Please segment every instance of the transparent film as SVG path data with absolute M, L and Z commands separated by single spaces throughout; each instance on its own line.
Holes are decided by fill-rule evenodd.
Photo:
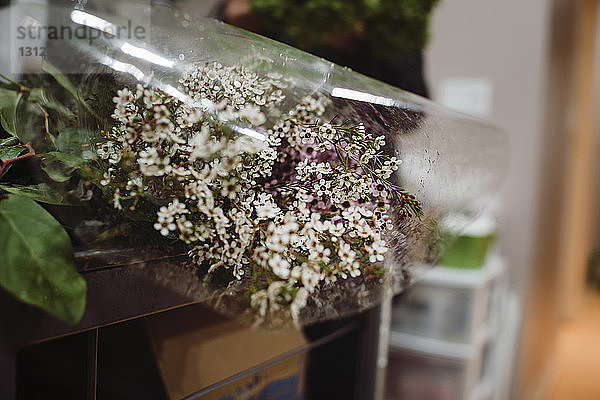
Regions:
M 420 273 L 435 261 L 452 238 L 441 227 L 443 221 L 468 221 L 489 204 L 501 184 L 507 161 L 506 139 L 501 132 L 481 121 L 447 110 L 423 98 L 382 83 L 293 48 L 211 19 L 197 18 L 164 6 L 133 3 L 106 6 L 66 7 L 22 3 L 12 9 L 10 66 L 2 74 L 2 172 L 0 183 L 5 208 L 18 207 L 32 200 L 64 228 L 73 253 L 74 280 L 107 268 L 127 268 L 142 280 L 154 280 L 192 302 L 203 302 L 220 312 L 261 326 L 303 325 L 352 314 L 376 305 L 386 294 L 399 292 L 418 279 Z M 45 278 L 54 291 L 72 290 L 61 298 L 70 300 L 81 293 L 61 281 Z M 43 299 L 24 300 L 43 307 Z M 40 48 L 28 57 L 26 48 Z

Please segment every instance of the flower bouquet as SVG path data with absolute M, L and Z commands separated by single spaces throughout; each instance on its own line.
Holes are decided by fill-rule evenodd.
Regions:
M 0 269 L 0 286 L 22 300 L 43 308 L 69 323 L 77 323 L 85 309 L 85 282 L 76 271 L 92 252 L 109 265 L 125 265 L 186 254 L 174 267 L 197 272 L 194 297 L 225 313 L 265 325 L 304 324 L 359 311 L 377 303 L 387 291 L 397 292 L 412 282 L 421 267 L 437 258 L 445 240 L 438 230 L 439 220 L 452 213 L 475 215 L 498 187 L 505 160 L 504 136 L 481 122 L 448 112 L 421 98 L 383 84 L 294 49 L 229 26 L 153 5 L 131 19 L 119 13 L 49 7 L 43 17 L 35 6 L 18 8 L 26 32 L 46 32 L 46 46 L 37 71 L 24 73 L 22 56 L 17 71 L 0 75 L 2 137 L 0 144 L 1 172 L 0 229 L 6 262 Z M 50 32 L 75 32 L 79 27 L 87 35 L 51 39 Z M 189 286 L 173 277 L 171 269 L 168 284 L 190 293 Z M 121 28 L 142 32 L 145 36 L 124 35 Z

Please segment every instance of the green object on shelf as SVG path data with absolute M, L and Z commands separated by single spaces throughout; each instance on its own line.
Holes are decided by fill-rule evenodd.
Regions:
M 480 268 L 484 265 L 488 251 L 494 239 L 494 234 L 490 234 L 482 236 L 460 235 L 456 240 L 446 251 L 440 259 L 440 264 L 451 267 L 469 269 L 475 269 Z

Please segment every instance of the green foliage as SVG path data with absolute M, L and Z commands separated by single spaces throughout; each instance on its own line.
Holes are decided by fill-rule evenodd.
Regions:
M 18 91 L 8 89 L 4 88 L 0 88 L 0 122 L 5 130 L 11 135 L 16 136 L 16 129 L 17 107 L 23 94 Z
M 19 142 L 17 138 L 12 136 L 4 139 L 0 139 L 0 149 L 6 147 L 14 146 L 19 144 Z M 6 158 L 1 158 L 0 156 L 0 158 L 4 160 Z
M 44 136 L 44 119 L 43 112 L 39 107 L 32 103 L 27 101 L 20 101 L 17 107 L 17 116 L 15 126 L 15 136 L 23 143 L 34 142 L 36 149 L 40 150 L 47 147 L 52 147 L 51 138 Z
M 96 155 L 96 148 L 95 143 L 100 140 L 100 134 L 86 129 L 73 127 L 71 128 L 67 128 L 60 132 L 55 141 L 57 148 L 60 152 L 76 156 L 83 160 L 88 160 L 94 158 Z
M 428 31 L 429 15 L 438 0 L 359 0 L 355 1 L 337 0 L 250 0 L 253 12 L 268 31 L 280 35 L 282 39 L 303 48 L 308 49 L 325 45 L 337 35 L 351 33 L 359 34 L 366 43 L 370 45 L 376 54 L 382 56 L 395 56 L 418 51 L 426 45 L 429 35 Z
M 48 89 L 42 88 L 35 88 L 30 91 L 29 96 L 29 100 L 38 104 L 44 108 L 47 109 L 56 111 L 60 116 L 68 118 L 75 118 L 74 113 L 68 108 L 56 99 Z
M 0 252 L 3 260 L 0 264 L 0 286 L 22 301 L 39 307 L 73 326 L 79 322 L 84 313 L 87 289 L 85 280 L 78 274 L 73 262 L 73 252 L 69 238 L 63 227 L 45 210 L 34 201 L 25 197 L 10 194 L 7 199 L 0 201 L 0 235 L 3 239 L 0 243 Z
M 48 62 L 43 62 L 43 68 L 50 74 L 43 79 L 37 76 L 28 77 L 21 83 L 14 82 L 5 77 L 11 84 L 0 84 L 0 124 L 11 137 L 0 139 L 0 161 L 12 160 L 27 151 L 24 144 L 30 142 L 40 163 L 34 160 L 15 174 L 1 176 L 0 195 L 0 286 L 20 300 L 41 308 L 68 323 L 74 325 L 78 323 L 84 313 L 87 289 L 85 280 L 78 274 L 73 262 L 73 251 L 69 236 L 60 223 L 36 202 L 57 205 L 80 205 L 91 196 L 88 179 L 96 179 L 103 174 L 87 162 L 94 150 L 93 145 L 95 137 L 94 131 L 74 127 L 78 125 L 82 116 L 96 115 L 80 94 L 80 88 Z M 7 166 L 5 170 L 25 161 L 20 160 Z
M 425 47 L 429 39 L 429 17 L 438 0 L 380 0 L 379 5 L 370 17 L 365 20 L 364 27 L 366 39 L 379 55 L 398 53 L 404 54 L 417 51 Z
M 5 161 L 16 157 L 20 155 L 25 149 L 23 146 L 18 145 L 6 146 L 2 146 L 0 143 L 0 160 Z
M 21 146 L 15 145 L 17 146 L 4 146 L 0 145 L 0 161 L 4 162 L 4 161 L 12 159 L 19 156 L 25 149 Z M 0 177 L 8 171 L 13 165 L 9 165 L 5 167 Z
M 76 86 L 70 81 L 68 77 L 60 72 L 60 70 L 50 63 L 45 59 L 42 62 L 42 69 L 49 74 L 69 93 L 92 115 L 97 116 L 97 115 L 82 97 L 79 92 Z
M 74 205 L 82 203 L 80 202 L 72 201 L 64 196 L 60 191 L 46 183 L 41 183 L 34 185 L 18 185 L 0 184 L 0 189 L 10 193 L 28 198 L 42 203 L 58 205 Z
M 103 174 L 100 170 L 88 164 L 85 160 L 78 156 L 71 154 L 59 152 L 49 152 L 41 155 L 42 164 L 42 168 L 51 179 L 57 182 L 65 182 L 70 179 L 75 171 L 79 172 L 81 176 L 96 180 L 100 180 Z
M 42 62 L 42 69 L 49 74 L 65 89 L 75 98 L 80 98 L 76 87 L 65 75 L 60 72 L 58 68 L 57 68 L 45 59 Z
M 103 65 L 99 66 L 89 66 L 89 72 L 82 76 L 79 86 L 79 92 L 81 95 L 81 100 L 88 104 L 95 112 L 95 114 L 80 113 L 79 117 L 80 127 L 86 127 L 97 133 L 102 129 L 109 131 L 113 123 L 112 114 L 114 110 L 114 103 L 113 99 L 116 95 L 117 91 L 122 88 L 122 84 L 117 84 L 109 68 Z
M 41 156 L 42 162 L 41 166 L 44 171 L 50 178 L 56 182 L 65 182 L 69 180 L 77 169 L 81 161 L 77 158 L 69 155 L 57 152 L 50 152 Z
M 332 36 L 352 29 L 354 24 L 359 21 L 364 8 L 363 1 L 317 0 L 296 1 L 288 0 L 251 0 L 252 10 L 270 32 L 282 34 L 284 39 L 292 42 L 302 47 L 307 47 L 317 44 Z
M 0 161 L 3 162 L 17 157 L 24 152 L 25 148 L 19 144 L 18 139 L 14 137 L 10 137 L 0 141 Z M 8 165 L 4 170 L 3 174 L 7 172 L 11 167 L 13 165 Z

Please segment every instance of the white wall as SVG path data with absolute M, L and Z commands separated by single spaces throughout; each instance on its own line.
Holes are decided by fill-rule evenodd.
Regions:
M 502 1 L 482 0 L 442 0 L 434 13 L 432 23 L 432 39 L 426 54 L 426 73 L 433 99 L 440 101 L 444 83 L 453 78 L 476 78 L 489 82 L 491 89 L 491 109 L 486 119 L 506 132 L 510 141 L 511 159 L 506 181 L 499 196 L 501 234 L 500 241 L 502 252 L 509 260 L 512 282 L 524 302 L 525 319 L 531 317 L 531 303 L 552 308 L 552 299 L 544 306 L 544 298 L 539 296 L 542 291 L 533 287 L 538 276 L 532 273 L 537 255 L 540 220 L 544 177 L 542 166 L 548 162 L 544 154 L 547 124 L 546 120 L 549 67 L 550 31 L 553 2 L 541 0 L 506 0 Z M 521 386 L 512 398 L 523 398 L 523 393 L 533 391 L 545 374 L 539 358 L 529 356 L 526 352 L 519 352 L 519 359 L 515 360 L 514 370 L 527 376 L 514 376 Z M 535 322 L 537 330 L 554 319 L 552 314 L 543 321 Z M 534 360 L 523 370 L 523 360 L 526 356 Z M 521 338 L 522 346 L 530 346 L 529 342 Z
M 433 100 L 439 100 L 439 94 L 445 80 L 458 77 L 467 78 L 482 78 L 490 81 L 492 90 L 491 113 L 487 119 L 507 133 L 510 143 L 511 154 L 510 167 L 501 196 L 503 234 L 501 238 L 504 250 L 509 257 L 514 270 L 515 282 L 519 285 L 526 285 L 527 267 L 531 264 L 535 223 L 535 204 L 538 197 L 540 154 L 543 131 L 542 114 L 543 110 L 546 51 L 546 39 L 549 2 L 541 0 L 530 1 L 508 0 L 500 2 L 488 0 L 443 0 L 434 12 L 431 30 L 433 36 L 426 55 L 426 73 Z

